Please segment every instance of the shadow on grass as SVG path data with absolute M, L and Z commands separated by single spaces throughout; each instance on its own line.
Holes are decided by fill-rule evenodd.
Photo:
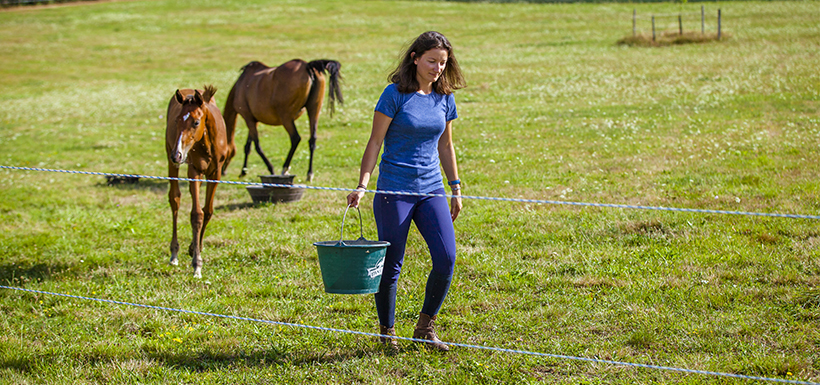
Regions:
M 147 190 L 156 193 L 166 193 L 168 190 L 169 182 L 166 180 L 138 178 L 106 176 L 106 182 L 98 184 L 98 186 L 115 188 L 123 190 Z M 181 181 L 180 184 L 180 190 L 184 189 L 187 190 L 187 182 Z
M 37 282 L 51 279 L 56 275 L 64 276 L 68 273 L 74 276 L 79 276 L 71 265 L 59 263 L 53 264 L 38 263 L 31 265 L 11 264 L 5 263 L 0 265 L 0 284 L 11 286 L 17 286 L 25 284 L 32 281 Z
M 314 351 L 295 351 L 275 348 L 261 349 L 250 352 L 227 353 L 223 352 L 198 352 L 182 353 L 154 352 L 147 354 L 150 358 L 168 367 L 200 372 L 216 370 L 223 370 L 234 367 L 261 368 L 286 364 L 301 367 L 312 367 L 318 364 L 331 364 L 366 357 L 376 353 L 373 349 L 362 348 L 358 347 L 343 351 L 323 352 L 319 348 Z
M 232 211 L 243 210 L 249 208 L 258 207 L 261 205 L 257 205 L 252 202 L 244 202 L 242 203 L 234 203 L 217 206 L 216 205 L 215 210 L 223 211 L 222 210 L 228 211 Z
M 265 368 L 285 364 L 301 367 L 312 367 L 318 364 L 329 364 L 367 357 L 376 354 L 380 354 L 378 349 L 356 348 L 344 351 L 326 352 L 310 352 L 302 351 L 298 352 L 274 348 L 270 348 L 249 352 L 230 353 L 214 352 L 148 352 L 142 350 L 143 357 L 152 360 L 169 369 L 203 373 L 201 372 L 232 370 L 232 368 Z M 0 359 L 0 370 L 13 370 L 25 375 L 35 373 L 45 362 L 68 358 L 60 354 L 49 353 L 39 354 L 28 352 L 31 354 L 7 355 Z M 101 364 L 106 364 L 119 361 L 129 361 L 129 357 L 116 357 L 105 354 L 101 355 L 92 353 L 83 357 L 83 362 L 77 364 L 83 366 Z M 11 347 L 6 344 L 0 343 L 0 347 Z
M 143 190 L 150 191 L 157 194 L 167 194 L 169 187 L 167 180 L 130 178 L 106 176 L 106 183 L 99 183 L 98 186 L 114 188 L 122 190 Z M 235 203 L 216 206 L 215 209 L 220 210 L 233 211 L 262 206 L 261 204 L 256 204 L 252 202 L 245 202 L 241 203 Z M 188 182 L 180 180 L 179 185 L 182 195 L 189 197 L 188 190 Z M 219 187 L 216 194 L 219 195 Z M 204 194 L 201 199 L 204 201 Z M 204 191 L 204 186 L 201 191 Z

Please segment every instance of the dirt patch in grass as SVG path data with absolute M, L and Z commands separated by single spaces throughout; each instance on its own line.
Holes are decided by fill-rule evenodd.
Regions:
M 693 44 L 700 44 L 714 42 L 720 42 L 728 40 L 731 36 L 725 33 L 722 33 L 719 40 L 717 33 L 709 33 L 685 32 L 682 34 L 675 32 L 665 32 L 660 34 L 656 35 L 654 40 L 652 35 L 640 34 L 633 36 L 627 36 L 617 41 L 617 45 L 623 45 L 643 47 L 658 47 L 674 45 Z
M 624 225 L 622 229 L 624 234 L 632 234 L 651 235 L 656 234 L 663 235 L 669 233 L 666 227 L 659 219 L 650 219 L 652 220 L 641 221 L 629 223 Z

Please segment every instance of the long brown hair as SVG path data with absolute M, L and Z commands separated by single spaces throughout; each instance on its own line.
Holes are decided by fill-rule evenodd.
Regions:
M 416 78 L 417 67 L 414 62 L 414 58 L 419 58 L 428 50 L 437 48 L 447 50 L 448 59 L 443 73 L 433 85 L 435 92 L 445 95 L 450 94 L 455 90 L 466 87 L 466 83 L 450 43 L 446 37 L 439 32 L 429 31 L 418 36 L 403 53 L 398 66 L 388 77 L 389 81 L 396 84 L 399 92 L 410 93 L 418 91 L 420 86 Z

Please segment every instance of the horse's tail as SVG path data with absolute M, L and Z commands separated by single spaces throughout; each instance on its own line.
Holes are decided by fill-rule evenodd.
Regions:
M 330 107 L 331 115 L 332 117 L 335 107 L 335 102 L 338 98 L 340 104 L 344 103 L 340 86 L 341 76 L 340 70 L 342 65 L 338 61 L 332 60 L 316 60 L 308 63 L 308 70 L 315 70 L 319 72 L 326 72 L 330 74 L 329 85 Z

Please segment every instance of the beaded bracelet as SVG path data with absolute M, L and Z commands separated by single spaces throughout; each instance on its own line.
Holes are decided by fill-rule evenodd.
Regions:
M 366 189 L 366 186 L 362 184 L 359 184 L 357 187 L 357 189 Z

